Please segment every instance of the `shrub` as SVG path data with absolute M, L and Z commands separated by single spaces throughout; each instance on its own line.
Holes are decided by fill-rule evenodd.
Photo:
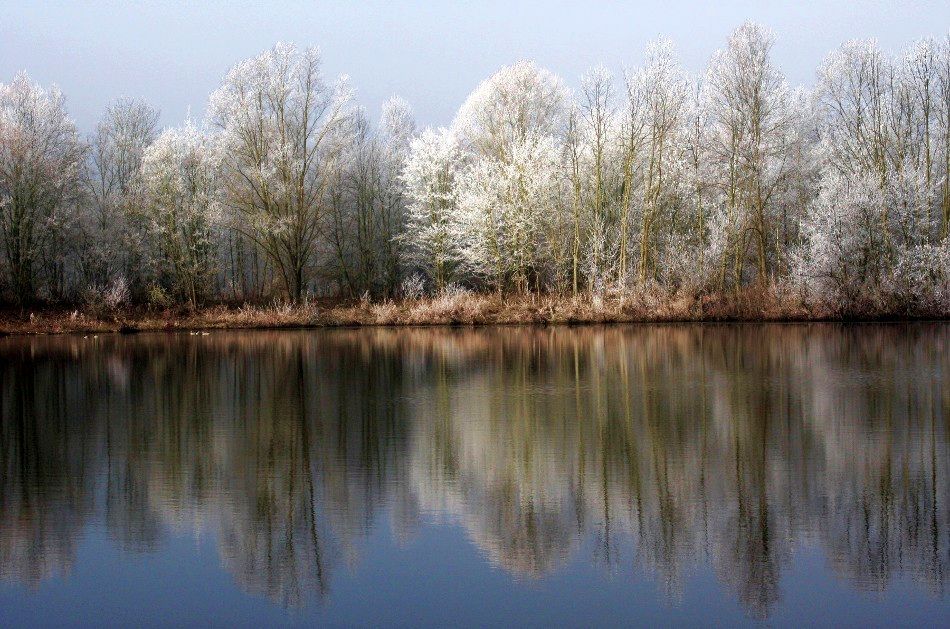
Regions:
M 105 313 L 112 312 L 129 301 L 129 291 L 128 284 L 124 277 L 113 278 L 107 285 L 92 285 L 83 290 L 82 295 L 83 302 L 91 310 L 98 313 Z

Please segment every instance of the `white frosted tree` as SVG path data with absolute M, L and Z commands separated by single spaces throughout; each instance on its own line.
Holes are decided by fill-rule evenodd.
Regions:
M 582 275 L 587 279 L 588 288 L 597 291 L 614 282 L 618 267 L 623 266 L 628 232 L 628 209 L 633 186 L 629 185 L 638 171 L 633 162 L 640 145 L 639 130 L 632 127 L 639 124 L 639 110 L 628 121 L 624 119 L 618 104 L 612 77 L 605 68 L 599 67 L 588 72 L 581 78 L 581 86 L 570 115 L 567 138 L 567 170 L 571 185 L 570 224 L 572 292 L 577 293 Z
M 207 118 L 200 128 L 190 123 L 157 136 L 158 112 L 137 100 L 112 103 L 87 144 L 80 140 L 56 89 L 45 90 L 22 75 L 0 88 L 0 292 L 21 303 L 35 298 L 74 300 L 129 292 L 133 301 L 144 300 L 156 285 L 193 306 L 210 297 L 259 300 L 279 293 L 296 302 L 312 294 L 381 299 L 464 283 L 466 288 L 516 292 L 539 291 L 643 299 L 661 296 L 696 305 L 712 291 L 736 291 L 721 303 L 762 293 L 784 304 L 799 280 L 812 304 L 841 313 L 947 313 L 950 234 L 950 36 L 922 39 L 898 54 L 886 53 L 873 41 L 848 41 L 824 59 L 813 90 L 791 89 L 772 61 L 773 34 L 764 27 L 748 22 L 737 28 L 701 77 L 691 78 L 680 68 L 670 41 L 651 42 L 642 68 L 625 72 L 622 82 L 600 67 L 583 76 L 575 93 L 556 75 L 526 59 L 499 69 L 469 95 L 448 127 L 417 132 L 408 104 L 396 97 L 385 104 L 378 122 L 356 106 L 344 76 L 335 84 L 324 83 L 318 51 L 282 44 L 234 66 L 210 98 Z
M 790 90 L 781 74 L 771 63 L 770 54 L 774 39 L 771 32 L 756 24 L 747 23 L 734 30 L 727 47 L 715 53 L 707 73 L 705 94 L 710 127 L 709 144 L 713 180 L 718 193 L 720 210 L 726 216 L 718 223 L 727 229 L 725 237 L 728 242 L 720 267 L 720 285 L 725 285 L 727 269 L 731 265 L 734 286 L 742 284 L 747 257 L 755 263 L 757 281 L 766 282 L 775 268 L 780 254 L 777 223 L 782 219 L 782 201 L 790 192 L 803 167 L 806 115 L 804 99 Z
M 569 94 L 560 78 L 530 62 L 523 61 L 501 69 L 481 84 L 464 103 L 451 127 L 461 146 L 465 168 L 460 178 L 459 191 L 460 227 L 465 230 L 458 240 L 464 242 L 464 257 L 469 268 L 500 291 L 512 288 L 523 291 L 541 285 L 544 275 L 552 271 L 543 263 L 559 256 L 548 255 L 555 249 L 562 250 L 554 241 L 565 236 L 553 227 L 561 223 L 560 175 L 565 137 L 567 133 Z
M 868 306 L 861 300 L 876 299 L 885 268 L 880 254 L 884 240 L 879 221 L 884 201 L 877 188 L 875 175 L 852 176 L 829 171 L 822 180 L 817 198 L 811 203 L 803 223 L 803 247 L 796 267 L 810 297 L 826 307 L 846 312 Z
M 512 288 L 523 293 L 538 285 L 554 271 L 550 268 L 552 239 L 558 237 L 556 228 L 562 177 L 562 147 L 550 136 L 528 138 L 507 148 L 508 160 L 487 159 L 479 160 L 461 174 L 459 186 L 459 207 L 464 259 L 469 268 L 500 291 Z
M 402 177 L 408 199 L 405 227 L 401 239 L 405 247 L 405 260 L 410 269 L 418 268 L 425 272 L 438 292 L 455 279 L 455 271 L 459 262 L 460 248 L 457 225 L 458 217 L 457 181 L 461 163 L 461 155 L 457 140 L 450 130 L 442 128 L 437 130 L 427 129 L 411 142 Z
M 214 278 L 218 243 L 216 230 L 220 217 L 220 207 L 218 183 L 219 155 L 209 135 L 189 121 L 182 128 L 165 130 L 145 152 L 141 165 L 144 200 L 143 213 L 149 233 L 157 248 L 157 257 L 170 278 L 174 293 L 194 308 L 209 294 Z
M 803 241 L 796 267 L 809 297 L 819 304 L 841 314 L 866 314 L 882 310 L 940 314 L 950 306 L 950 246 L 946 241 L 932 245 L 918 228 L 920 219 L 932 202 L 933 192 L 929 192 L 924 171 L 906 168 L 891 177 L 883 192 L 879 187 L 878 173 L 868 172 L 852 176 L 829 170 L 822 180 L 818 196 L 810 205 L 803 223 Z M 887 242 L 893 249 L 893 261 L 882 255 Z M 881 218 L 884 214 L 889 217 L 887 232 L 881 230 Z
M 933 212 L 937 195 L 936 184 L 923 162 L 916 166 L 906 165 L 890 178 L 883 192 L 883 201 L 889 221 L 889 242 L 893 248 L 893 259 L 882 282 L 882 292 L 889 301 L 883 305 L 887 311 L 937 315 L 950 311 L 950 238 L 935 241 L 932 236 L 936 222 Z
M 401 278 L 403 254 L 402 250 L 403 242 L 401 236 L 405 231 L 407 216 L 408 194 L 402 178 L 410 152 L 411 143 L 416 134 L 416 124 L 409 103 L 400 97 L 393 97 L 383 104 L 379 133 L 379 190 L 381 266 L 386 293 L 391 296 L 397 289 Z
M 892 164 L 892 153 L 887 121 L 889 92 L 893 76 L 892 64 L 873 40 L 855 40 L 846 43 L 828 55 L 818 70 L 818 79 L 814 92 L 818 113 L 818 124 L 822 140 L 822 146 L 831 167 L 840 172 L 849 173 L 869 172 L 877 175 L 879 188 L 883 186 Z
M 698 83 L 691 83 L 687 100 L 683 113 L 683 121 L 677 132 L 675 141 L 679 148 L 670 160 L 668 177 L 672 189 L 670 195 L 678 201 L 673 210 L 667 247 L 656 274 L 660 282 L 671 289 L 684 288 L 698 290 L 707 288 L 714 275 L 714 262 L 724 254 L 710 239 L 711 220 L 715 213 L 716 196 L 713 188 L 710 152 L 708 117 L 703 86 Z
M 947 154 L 950 138 L 946 125 L 950 110 L 950 63 L 946 41 L 921 40 L 896 59 L 885 55 L 874 41 L 851 41 L 832 52 L 821 66 L 815 96 L 822 157 L 827 170 L 861 178 L 873 177 L 880 210 L 877 223 L 881 239 L 879 252 L 886 275 L 911 248 L 936 245 L 945 234 L 948 208 L 947 178 L 950 170 Z
M 950 237 L 950 34 L 942 38 L 937 48 L 935 92 L 934 104 L 936 133 L 934 133 L 935 153 L 935 176 L 940 183 L 940 191 L 939 201 L 941 209 L 941 225 L 939 236 L 942 240 Z
M 950 217 L 950 34 L 939 39 L 927 38 L 916 42 L 901 58 L 898 65 L 898 103 L 892 107 L 901 123 L 896 130 L 903 140 L 898 153 L 901 167 L 909 164 L 922 173 L 927 188 L 938 191 L 926 213 L 926 225 L 921 225 L 930 241 L 934 242 L 947 236 Z
M 656 250 L 660 245 L 657 231 L 662 230 L 664 236 L 668 236 L 675 227 L 672 223 L 676 208 L 677 173 L 672 171 L 684 148 L 684 127 L 687 108 L 688 84 L 686 75 L 676 60 L 672 44 L 667 40 L 659 40 L 648 47 L 646 66 L 633 77 L 631 89 L 642 94 L 637 100 L 642 110 L 644 144 L 641 170 L 643 174 L 642 193 L 636 201 L 640 208 L 640 225 L 637 275 L 641 284 L 655 276 L 657 259 L 662 254 Z
M 452 129 L 465 151 L 475 156 L 492 158 L 504 162 L 511 158 L 513 147 L 522 144 L 528 136 L 562 136 L 565 130 L 569 93 L 563 82 L 559 77 L 529 61 L 520 61 L 500 70 L 479 85 L 465 101 L 452 124 Z
M 40 266 L 51 264 L 51 258 L 63 254 L 59 247 L 51 250 L 58 226 L 75 219 L 68 212 L 74 213 L 80 172 L 86 150 L 78 135 L 74 124 L 67 114 L 63 96 L 56 86 L 48 90 L 31 81 L 25 73 L 20 73 L 8 84 L 0 84 L 0 245 L 10 290 L 15 300 L 21 303 L 35 298 L 38 294 Z

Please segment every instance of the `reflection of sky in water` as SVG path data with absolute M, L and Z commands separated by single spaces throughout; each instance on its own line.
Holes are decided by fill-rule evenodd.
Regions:
M 76 568 L 68 578 L 53 578 L 31 591 L 10 584 L 0 585 L 0 606 L 6 626 L 36 623 L 37 619 L 49 619 L 56 624 L 145 626 L 195 622 L 195 618 L 210 619 L 223 626 L 321 623 L 345 625 L 393 624 L 402 625 L 555 625 L 588 626 L 637 623 L 656 626 L 680 623 L 729 625 L 752 623 L 736 600 L 725 592 L 708 566 L 699 568 L 688 579 L 685 597 L 672 603 L 657 594 L 657 583 L 627 565 L 611 575 L 578 556 L 562 569 L 538 581 L 515 581 L 504 571 L 490 567 L 459 526 L 426 525 L 405 547 L 395 544 L 386 526 L 376 526 L 365 542 L 360 564 L 335 576 L 331 601 L 288 610 L 263 599 L 247 596 L 220 565 L 213 540 L 174 536 L 157 552 L 130 558 L 112 545 L 101 528 L 92 527 L 79 545 Z M 896 579 L 882 596 L 859 592 L 829 574 L 821 551 L 803 549 L 782 576 L 783 600 L 770 615 L 769 624 L 795 626 L 846 619 L 849 626 L 873 626 L 885 623 L 890 614 L 898 614 L 903 625 L 931 626 L 948 613 L 946 603 L 927 595 L 907 579 Z
M 598 624 L 742 621 L 761 614 L 776 624 L 845 621 L 849 624 L 930 623 L 948 618 L 948 393 L 943 385 L 950 325 L 831 327 L 622 328 L 569 330 L 262 332 L 191 337 L 175 336 L 106 337 L 94 347 L 76 338 L 0 340 L 2 491 L 0 495 L 0 607 L 6 625 L 30 622 L 138 624 L 143 608 L 159 623 L 211 618 L 222 624 L 300 622 L 426 624 Z

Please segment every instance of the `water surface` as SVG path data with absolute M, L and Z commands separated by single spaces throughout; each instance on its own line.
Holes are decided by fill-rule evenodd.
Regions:
M 499 625 L 699 624 L 950 625 L 950 323 L 875 325 L 698 325 L 589 328 L 385 329 L 74 336 L 0 339 L 0 625 L 282 624 Z

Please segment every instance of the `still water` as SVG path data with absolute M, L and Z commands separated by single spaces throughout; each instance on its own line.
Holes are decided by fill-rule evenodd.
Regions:
M 950 625 L 950 323 L 878 325 L 699 325 L 586 328 L 382 329 L 0 338 L 0 625 L 286 624 L 495 625 L 721 624 Z

